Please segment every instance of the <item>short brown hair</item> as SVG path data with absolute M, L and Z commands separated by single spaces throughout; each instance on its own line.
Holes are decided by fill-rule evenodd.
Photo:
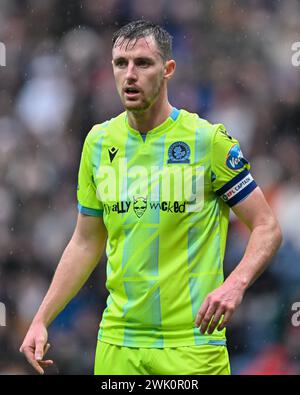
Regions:
M 143 20 L 136 20 L 138 21 L 133 21 L 120 28 L 120 29 L 113 34 L 112 42 L 114 47 L 120 38 L 124 39 L 120 42 L 120 46 L 126 40 L 132 41 L 133 40 L 137 41 L 140 38 L 149 36 L 153 36 L 156 42 L 162 57 L 164 61 L 168 60 L 172 58 L 172 36 L 164 29 L 160 26 L 149 21 Z

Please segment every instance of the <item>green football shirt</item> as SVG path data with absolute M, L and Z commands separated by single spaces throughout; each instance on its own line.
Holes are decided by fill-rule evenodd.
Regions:
M 98 336 L 103 342 L 130 347 L 152 347 L 157 348 L 209 344 L 226 345 L 225 330 L 202 335 L 194 323 L 198 311 L 207 294 L 223 284 L 223 262 L 230 208 L 248 196 L 257 185 L 249 172 L 249 165 L 243 156 L 237 140 L 228 135 L 223 124 L 213 125 L 195 114 L 174 108 L 166 121 L 144 135 L 133 129 L 128 123 L 126 112 L 92 128 L 84 142 L 78 178 L 78 209 L 83 215 L 102 216 L 108 233 L 106 250 L 107 258 L 107 275 L 106 286 L 109 292 L 107 306 L 102 315 Z

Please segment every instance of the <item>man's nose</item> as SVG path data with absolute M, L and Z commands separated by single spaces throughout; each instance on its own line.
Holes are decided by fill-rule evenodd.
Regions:
M 129 63 L 127 68 L 126 79 L 129 80 L 137 80 L 137 76 L 136 69 L 135 65 L 133 63 Z

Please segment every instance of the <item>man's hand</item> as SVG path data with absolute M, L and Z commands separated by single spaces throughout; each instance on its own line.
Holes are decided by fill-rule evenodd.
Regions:
M 39 374 L 44 374 L 44 368 L 54 365 L 52 360 L 43 360 L 43 359 L 50 347 L 50 343 L 47 343 L 48 335 L 46 327 L 42 324 L 38 323 L 33 323 L 29 329 L 27 334 L 20 348 L 20 352 L 24 353 L 27 360 Z
M 203 334 L 207 331 L 208 334 L 212 334 L 218 324 L 218 332 L 225 328 L 234 312 L 241 302 L 245 291 L 244 287 L 240 286 L 235 283 L 225 281 L 223 285 L 207 295 L 198 313 L 195 321 L 195 325 L 200 328 L 201 333 Z M 219 321 L 223 315 L 222 323 Z
M 69 302 L 78 292 L 86 281 L 98 263 L 105 248 L 107 236 L 107 232 L 102 218 L 82 214 L 78 214 L 77 224 L 71 239 L 64 251 L 54 275 L 49 289 L 31 325 L 20 349 L 20 352 L 24 353 L 28 361 L 38 373 L 44 374 L 44 368 L 53 365 L 53 360 L 43 360 L 50 346 L 47 342 L 48 337 L 47 328 L 51 323 Z

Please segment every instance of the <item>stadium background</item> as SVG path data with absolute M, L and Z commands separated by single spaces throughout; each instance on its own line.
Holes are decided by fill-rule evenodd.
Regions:
M 93 124 L 111 117 L 122 110 L 115 88 L 111 68 L 111 35 L 119 26 L 133 19 L 144 17 L 163 24 L 174 36 L 174 56 L 177 61 L 176 75 L 170 84 L 170 99 L 172 104 L 198 113 L 212 122 L 223 122 L 230 133 L 239 139 L 244 153 L 251 161 L 253 175 L 266 194 L 282 225 L 284 240 L 280 251 L 265 274 L 249 289 L 228 330 L 228 341 L 233 373 L 300 374 L 300 327 L 291 326 L 292 304 L 300 300 L 300 146 L 300 67 L 293 67 L 291 45 L 300 39 L 300 2 L 295 0 L 282 1 L 268 0 L 217 1 L 177 0 L 96 0 L 74 1 L 0 0 L 0 39 L 7 47 L 7 66 L 0 69 L 0 301 L 7 306 L 7 327 L 0 327 L 0 374 L 33 373 L 18 350 L 28 327 L 49 285 L 53 272 L 74 228 L 77 213 L 76 206 L 77 174 L 82 142 Z M 106 301 L 104 260 L 79 294 L 51 326 L 49 332 L 52 348 L 48 355 L 55 359 L 57 368 L 48 373 L 73 374 L 91 374 L 98 326 Z M 225 265 L 226 274 L 236 265 L 244 250 L 249 233 L 232 216 Z

